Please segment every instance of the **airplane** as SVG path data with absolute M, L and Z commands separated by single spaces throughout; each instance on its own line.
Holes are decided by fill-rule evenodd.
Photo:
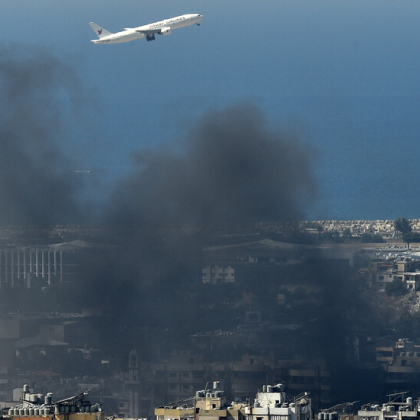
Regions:
M 99 38 L 91 41 L 96 44 L 122 43 L 144 38 L 148 41 L 152 41 L 155 40 L 155 35 L 163 35 L 165 36 L 171 34 L 172 30 L 195 24 L 199 26 L 203 16 L 199 14 L 186 14 L 175 17 L 149 24 L 133 28 L 124 28 L 124 30 L 116 33 L 112 33 L 93 22 L 89 23 L 92 28 Z

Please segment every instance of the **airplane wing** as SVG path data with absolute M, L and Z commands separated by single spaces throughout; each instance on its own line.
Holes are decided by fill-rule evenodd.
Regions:
M 171 31 L 169 27 L 161 27 L 163 28 L 149 29 L 136 29 L 136 33 L 137 32 L 144 34 L 146 36 L 151 36 L 155 34 L 163 34 Z

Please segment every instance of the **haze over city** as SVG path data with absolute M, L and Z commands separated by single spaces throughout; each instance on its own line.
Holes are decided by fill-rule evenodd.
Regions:
M 52 384 L 78 392 L 83 380 L 98 384 L 97 395 L 109 395 L 110 409 L 117 412 L 122 403 L 128 416 L 150 416 L 154 405 L 196 390 L 191 387 L 219 378 L 228 396 L 235 398 L 254 356 L 260 358 L 261 370 L 251 380 L 306 381 L 304 374 L 295 379 L 293 369 L 315 372 L 313 405 L 374 396 L 391 388 L 382 365 L 375 363 L 375 346 L 401 338 L 419 340 L 417 253 L 408 248 L 392 221 L 402 216 L 418 220 L 419 2 L 387 1 L 46 1 L 3 0 L 0 17 L 0 397 L 6 401 L 22 379 L 42 387 Z M 112 32 L 187 13 L 203 14 L 201 25 L 175 31 L 148 43 L 144 39 L 120 45 L 94 45 L 89 22 L 96 21 Z M 161 382 L 178 386 L 167 372 L 186 354 L 198 374 L 188 389 L 163 388 Z M 142 378 L 126 380 L 129 355 L 135 355 Z M 378 224 L 350 223 L 345 229 L 327 220 L 381 220 Z M 126 391 L 133 384 L 144 400 L 135 402 Z M 378 242 L 385 251 L 363 241 Z

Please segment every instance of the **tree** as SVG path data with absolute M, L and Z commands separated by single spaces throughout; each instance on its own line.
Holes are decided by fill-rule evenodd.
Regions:
M 419 243 L 420 241 L 420 233 L 414 232 L 406 232 L 408 233 L 404 233 L 402 237 L 405 242 L 408 243 Z
M 395 230 L 403 234 L 411 232 L 412 230 L 410 223 L 405 217 L 401 217 L 403 218 L 399 218 L 394 221 L 394 226 Z
M 361 235 L 361 242 L 364 243 L 381 243 L 385 242 L 382 236 L 381 235 L 365 233 Z

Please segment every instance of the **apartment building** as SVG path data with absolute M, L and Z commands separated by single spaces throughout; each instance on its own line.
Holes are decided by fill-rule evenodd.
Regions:
M 258 392 L 253 402 L 249 400 L 244 402 L 229 402 L 224 392 L 220 390 L 217 381 L 213 383 L 213 388 L 197 391 L 195 396 L 189 405 L 167 405 L 155 409 L 156 420 L 259 420 L 310 420 L 312 416 L 311 400 L 306 392 L 293 399 L 289 399 L 285 393 L 283 384 L 278 384 L 274 386 L 268 385 L 264 385 L 261 391 Z
M 376 361 L 381 365 L 383 374 L 383 383 L 388 385 L 395 386 L 399 384 L 403 384 L 412 388 L 419 388 L 420 374 L 420 345 L 404 338 L 391 345 L 380 346 L 376 347 Z
M 385 261 L 372 261 L 369 265 L 369 270 L 372 274 L 374 278 L 374 282 L 378 288 L 385 288 L 388 283 L 391 283 L 395 280 L 401 280 L 409 290 L 416 291 L 420 289 L 420 259 L 417 259 L 410 256 L 398 256 L 394 259 Z

